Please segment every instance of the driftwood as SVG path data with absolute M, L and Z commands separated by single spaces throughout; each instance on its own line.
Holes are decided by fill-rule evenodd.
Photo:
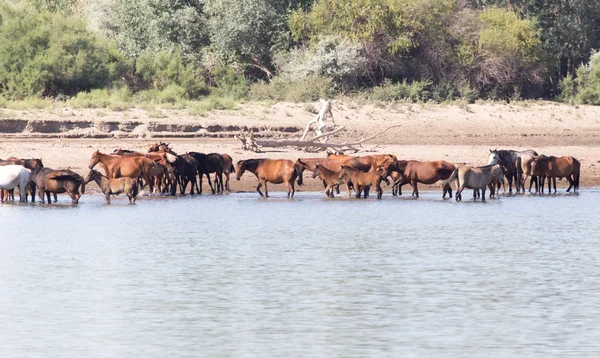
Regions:
M 332 110 L 332 100 L 328 100 L 320 99 L 321 108 L 315 118 L 309 122 L 307 124 L 305 131 L 300 139 L 302 142 L 305 138 L 312 125 L 315 124 L 317 128 L 313 131 L 318 135 L 310 140 L 313 140 L 317 137 L 321 138 L 320 142 L 327 142 L 328 138 L 327 133 L 323 133 L 327 126 L 325 122 L 328 116 L 330 116 L 333 124 L 335 125 Z
M 344 127 L 340 127 L 333 131 L 325 133 L 307 140 L 255 140 L 252 135 L 252 146 L 249 142 L 248 134 L 242 132 L 236 137 L 242 141 L 245 150 L 259 151 L 259 147 L 300 147 L 307 151 L 321 151 L 330 149 L 336 152 L 342 152 L 349 151 L 358 152 L 357 146 L 378 136 L 393 128 L 399 127 L 402 125 L 392 125 L 377 133 L 357 141 L 338 143 L 319 142 L 319 139 L 323 137 L 329 136 L 342 130 Z

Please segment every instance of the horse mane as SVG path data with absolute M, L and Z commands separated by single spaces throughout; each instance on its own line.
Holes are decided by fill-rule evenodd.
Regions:
M 244 165 L 248 171 L 255 171 L 260 164 L 266 160 L 265 158 L 260 158 L 258 159 L 249 159 L 244 161 Z

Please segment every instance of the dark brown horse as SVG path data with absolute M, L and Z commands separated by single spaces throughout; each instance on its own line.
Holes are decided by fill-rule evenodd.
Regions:
M 288 192 L 287 194 L 288 198 L 293 198 L 295 192 L 294 183 L 298 175 L 299 170 L 295 164 L 292 161 L 283 159 L 278 160 L 266 159 L 250 159 L 238 161 L 236 169 L 237 173 L 236 179 L 239 180 L 245 171 L 250 171 L 260 180 L 256 190 L 262 198 L 263 194 L 260 189 L 263 185 L 265 189 L 265 196 L 269 198 L 267 186 L 267 182 L 278 184 L 285 183 Z
M 217 193 L 222 193 L 224 190 L 222 177 L 224 162 L 223 156 L 217 153 L 211 153 L 207 154 L 195 152 L 189 152 L 188 154 L 192 155 L 196 160 L 199 164 L 199 172 L 198 170 L 200 185 L 200 193 L 202 193 L 202 186 L 203 176 L 206 175 L 209 185 L 213 194 L 215 194 L 215 189 L 214 189 L 210 179 L 210 173 L 215 173 L 216 178 L 215 183 Z
M 184 196 L 188 183 L 191 183 L 190 194 L 195 195 L 195 188 L 198 195 L 202 192 L 196 180 L 196 174 L 200 174 L 200 166 L 196 159 L 190 154 L 177 155 L 170 153 L 165 153 L 167 160 L 172 167 L 175 180 L 175 184 L 171 186 L 171 195 L 176 195 L 177 183 L 179 184 L 180 193 Z
M 419 197 L 419 193 L 417 183 L 430 185 L 442 180 L 447 180 L 456 168 L 453 164 L 443 161 L 437 161 L 423 162 L 411 160 L 407 161 L 403 160 L 397 160 L 389 166 L 387 174 L 389 175 L 393 172 L 400 173 L 393 185 L 398 185 L 398 191 L 401 196 L 401 187 L 406 184 L 410 184 L 413 188 L 412 196 Z M 449 183 L 444 183 L 443 190 L 443 199 L 448 194 L 452 199 L 452 189 Z
M 575 158 L 570 156 L 558 157 L 541 155 L 532 161 L 531 168 L 533 172 L 540 171 L 543 175 L 541 182 L 541 190 L 543 193 L 544 182 L 544 178 L 548 178 L 548 193 L 550 193 L 552 188 L 552 183 L 554 186 L 554 192 L 557 193 L 556 182 L 556 178 L 567 178 L 570 185 L 566 191 L 569 192 L 573 188 L 575 192 L 579 189 L 580 175 L 580 162 Z
M 48 202 L 51 204 L 50 193 L 54 193 L 58 194 L 66 192 L 71 198 L 73 204 L 77 204 L 79 199 L 85 192 L 85 183 L 83 178 L 78 174 L 70 170 L 55 170 L 44 167 L 36 173 L 31 173 L 31 180 L 37 187 L 39 191 L 39 196 L 42 203 L 45 203 L 45 196 L 47 196 Z M 78 191 L 81 187 L 81 193 Z
M 233 160 L 231 156 L 227 154 L 223 153 L 224 154 L 221 154 L 224 160 L 223 163 L 223 175 L 225 178 L 225 185 L 224 187 L 226 192 L 229 193 L 230 191 L 230 184 L 229 186 L 230 178 L 230 173 L 235 173 L 235 168 L 232 163 L 233 163 Z M 215 182 L 216 180 L 217 175 L 215 173 Z

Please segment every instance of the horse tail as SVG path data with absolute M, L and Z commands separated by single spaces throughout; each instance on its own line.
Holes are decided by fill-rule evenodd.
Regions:
M 298 185 L 303 185 L 303 177 L 302 173 L 303 173 L 301 165 L 297 164 L 294 165 L 294 170 L 297 176 L 297 181 Z
M 64 180 L 82 180 L 82 178 L 80 175 L 76 174 L 66 174 L 62 175 L 57 175 L 48 179 L 53 180 L 57 180 L 55 181 Z
M 575 159 L 575 163 L 574 180 L 574 186 L 575 190 L 579 190 L 580 178 L 580 163 L 579 161 Z
M 81 179 L 81 195 L 84 195 L 85 193 L 85 186 L 86 184 L 84 179 L 80 176 L 79 178 Z
M 519 192 L 520 188 L 522 185 L 522 173 L 523 175 L 522 166 L 522 159 L 519 155 L 516 160 L 515 162 L 516 168 L 516 176 L 517 192 Z M 523 186 L 523 192 L 524 190 L 524 184 Z
M 230 164 L 230 170 L 229 168 L 230 173 L 234 173 L 236 172 L 235 168 L 233 164 Z

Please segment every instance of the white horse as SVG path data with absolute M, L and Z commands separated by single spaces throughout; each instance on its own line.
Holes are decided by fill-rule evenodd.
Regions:
M 5 166 L 0 166 L 0 189 L 11 190 L 18 186 L 19 189 L 20 201 L 23 202 L 26 200 L 26 191 L 28 187 L 30 180 L 30 170 L 20 165 L 9 165 Z

